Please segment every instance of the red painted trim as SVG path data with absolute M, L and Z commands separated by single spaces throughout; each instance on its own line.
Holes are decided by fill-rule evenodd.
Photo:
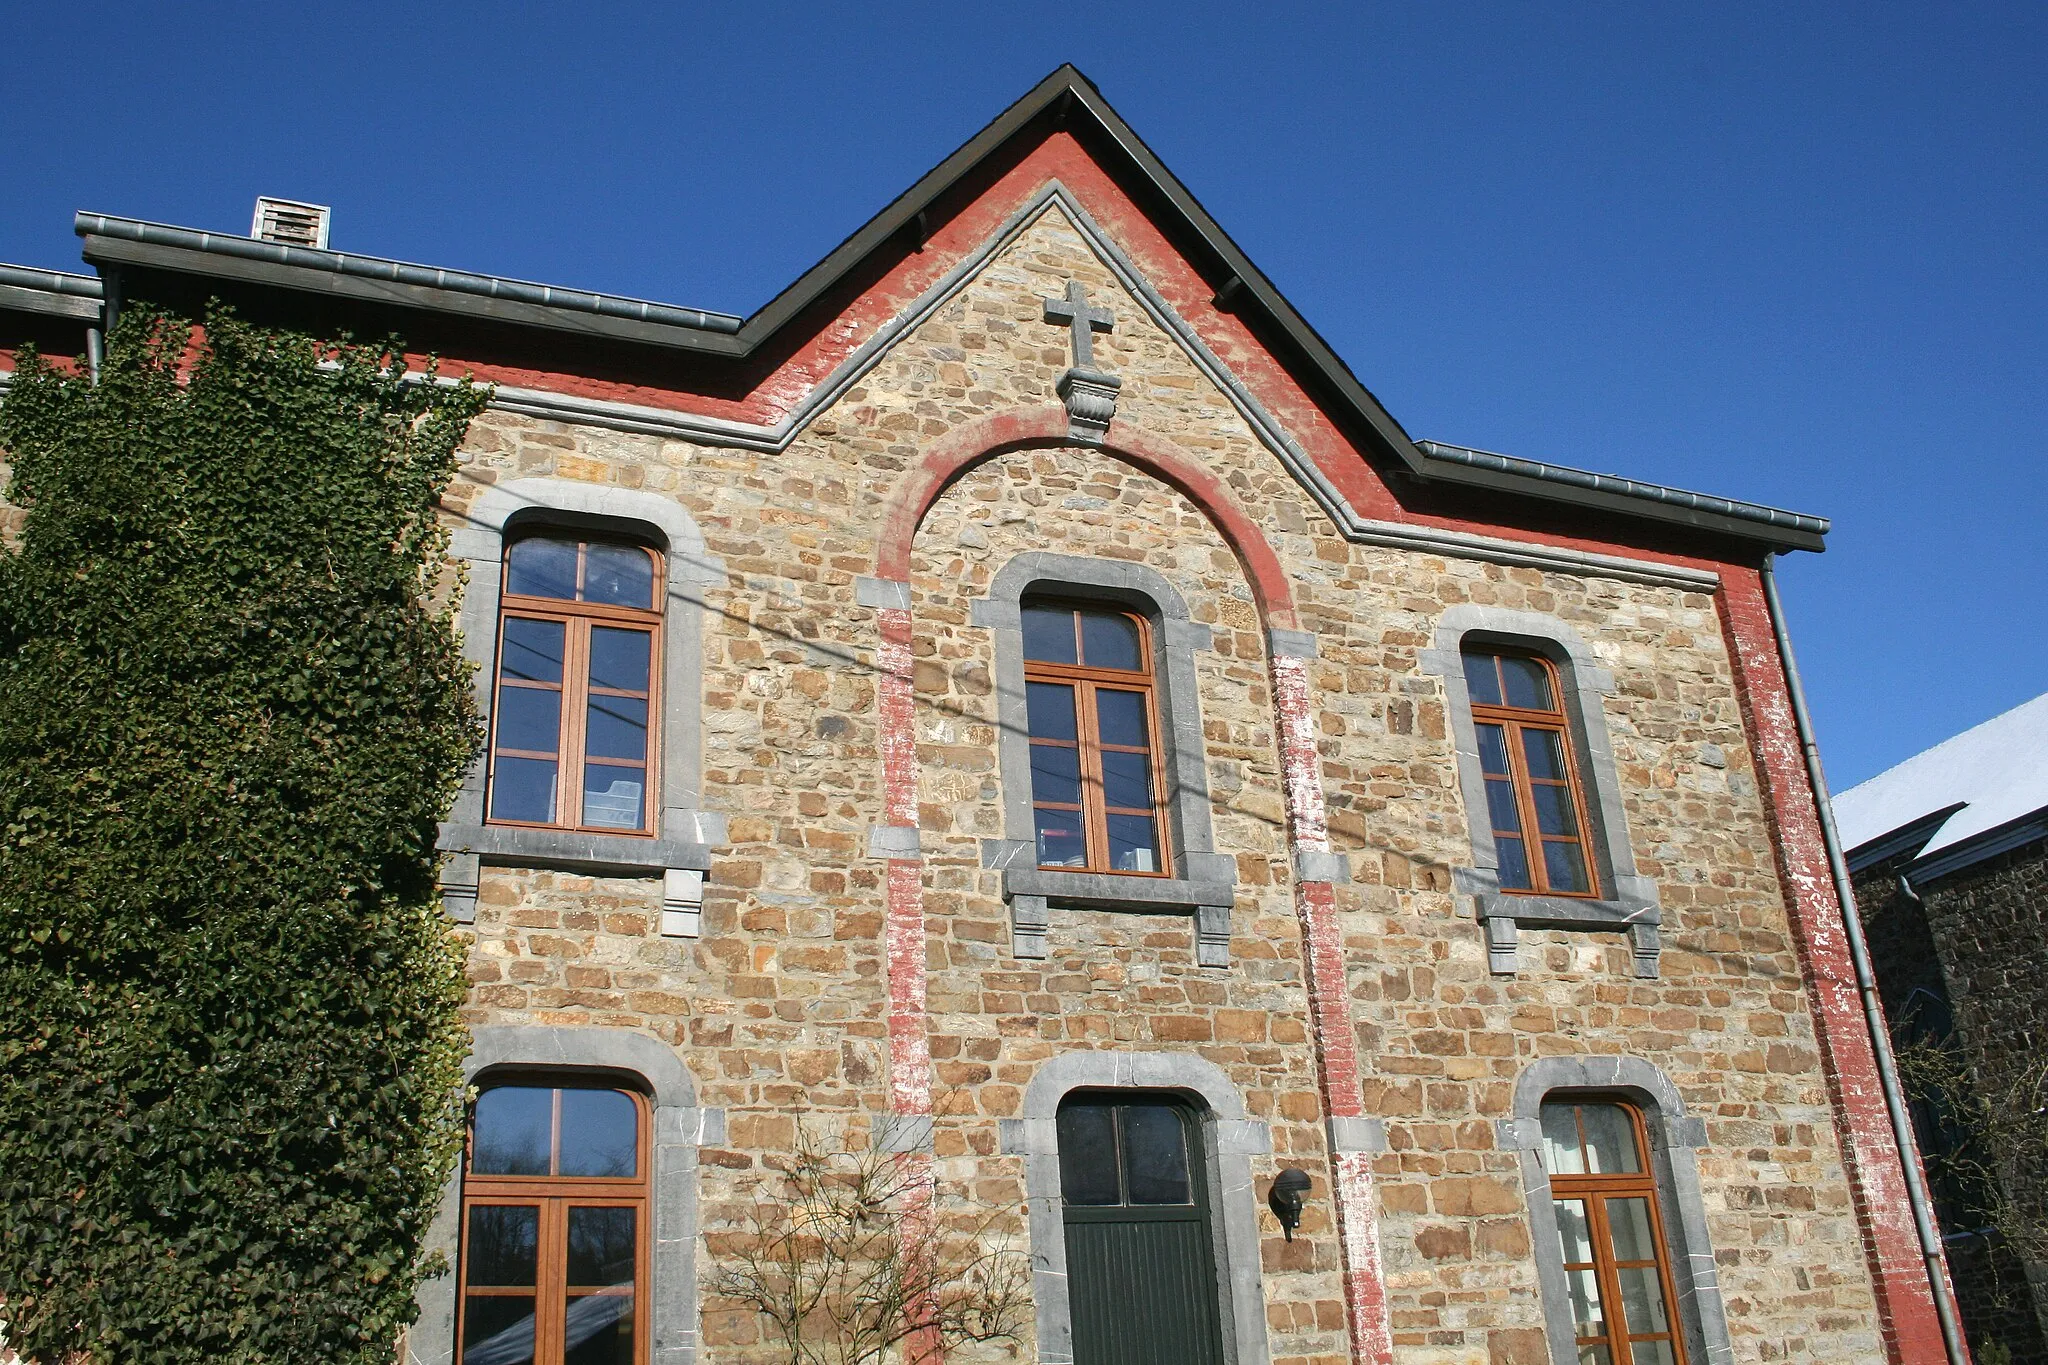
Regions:
M 1777 832 L 1777 852 L 1796 944 L 1813 1006 L 1817 1039 L 1874 1286 L 1888 1358 L 1897 1365 L 1943 1365 L 1946 1355 L 1931 1289 L 1912 1218 L 1900 1151 L 1892 1133 L 1848 948 L 1841 905 L 1835 894 L 1813 794 L 1792 712 L 1787 683 L 1758 574 L 1753 570 L 1725 571 L 1720 599 L 1722 621 L 1762 786 Z
M 1295 879 L 1295 902 L 1303 939 L 1313 1043 L 1325 1112 L 1336 1119 L 1364 1117 L 1356 1030 L 1351 1010 L 1342 939 L 1331 882 Z M 1375 1196 L 1369 1159 L 1364 1153 L 1333 1153 L 1334 1207 L 1343 1257 L 1348 1331 L 1354 1361 L 1383 1365 L 1392 1360 L 1391 1324 L 1379 1251 Z M 1308 662 L 1298 657 L 1275 656 L 1270 659 L 1291 850 L 1299 852 L 1327 852 L 1329 847 Z
M 876 551 L 876 577 L 907 582 L 912 543 L 923 518 L 945 489 L 975 465 L 1015 449 L 1080 445 L 1069 436 L 1069 417 L 1061 405 L 1046 405 L 995 414 L 960 425 L 936 440 L 891 493 Z M 1117 421 L 1097 449 L 1176 488 L 1210 518 L 1238 557 L 1269 627 L 1298 628 L 1287 574 L 1259 529 L 1235 504 L 1222 482 L 1172 442 Z

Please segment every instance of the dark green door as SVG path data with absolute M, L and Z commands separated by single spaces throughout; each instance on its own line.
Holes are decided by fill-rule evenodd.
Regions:
M 1217 1281 L 1198 1123 L 1188 1106 L 1164 1099 L 1081 1093 L 1064 1102 L 1057 1116 L 1075 1365 L 1222 1365 Z

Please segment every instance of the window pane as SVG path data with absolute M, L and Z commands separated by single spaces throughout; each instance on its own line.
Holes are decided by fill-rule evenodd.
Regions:
M 1104 745 L 1118 745 L 1149 749 L 1150 739 L 1146 716 L 1146 699 L 1143 693 L 1103 688 L 1097 690 L 1096 695 L 1100 740 Z
M 1613 1104 L 1588 1104 L 1581 1107 L 1582 1122 L 1590 1158 L 1590 1174 L 1637 1173 L 1640 1169 L 1633 1126 L 1626 1111 Z
M 469 1228 L 467 1277 L 469 1286 L 534 1286 L 536 1277 L 539 1208 L 532 1206 L 472 1205 L 469 1211 Z
M 1566 1272 L 1571 1307 L 1576 1336 L 1604 1335 L 1606 1331 L 1595 1270 L 1588 1268 Z
M 568 1296 L 565 1320 L 565 1365 L 633 1365 L 633 1296 L 629 1294 Z
M 1534 889 L 1523 842 L 1520 838 L 1496 836 L 1496 847 L 1499 883 L 1503 889 Z
M 608 829 L 639 830 L 645 828 L 645 768 L 591 762 L 584 767 L 582 824 Z
M 601 694 L 590 696 L 587 707 L 586 752 L 590 757 L 628 759 L 644 763 L 647 753 L 648 703 L 646 699 Z
M 1621 1262 L 1654 1260 L 1656 1254 L 1647 1197 L 1607 1198 L 1605 1211 L 1610 1225 L 1615 1259 Z
M 630 1177 L 636 1174 L 639 1123 L 637 1107 L 631 1097 L 616 1090 L 566 1089 L 562 1092 L 561 1145 L 559 1172 L 562 1176 Z M 579 1280 L 571 1276 L 571 1284 L 610 1283 L 606 1281 Z
M 1554 1203 L 1563 1261 L 1568 1264 L 1588 1264 L 1594 1261 L 1593 1247 L 1585 1201 L 1577 1199 L 1558 1199 Z
M 1033 801 L 1079 805 L 1081 798 L 1079 756 L 1079 748 L 1065 745 L 1034 744 L 1030 746 Z
M 1576 1121 L 1576 1107 L 1572 1105 L 1545 1103 L 1540 1107 L 1540 1119 L 1544 1144 L 1543 1151 L 1545 1168 L 1550 1175 L 1574 1175 L 1586 1173 L 1581 1151 Z
M 1063 1196 L 1066 1204 L 1089 1206 L 1113 1205 L 1120 1202 L 1112 1111 L 1108 1105 L 1069 1104 L 1061 1107 L 1056 1120 Z
M 1653 1341 L 1634 1341 L 1630 1343 L 1631 1355 L 1635 1365 L 1675 1365 L 1675 1358 L 1672 1346 L 1668 1340 L 1655 1340 Z
M 549 823 L 555 820 L 556 765 L 553 761 L 521 758 L 498 757 L 493 764 L 491 814 L 493 819 Z
M 1544 843 L 1546 878 L 1550 890 L 1562 893 L 1585 893 L 1591 889 L 1581 848 L 1577 843 Z
M 644 609 L 652 608 L 654 569 L 652 555 L 638 547 L 592 543 L 586 549 L 583 601 Z
M 1535 660 L 1510 655 L 1501 657 L 1501 670 L 1505 680 L 1507 705 L 1523 709 L 1554 710 L 1555 706 L 1547 670 Z
M 549 1174 L 553 1103 L 553 1090 L 543 1088 L 504 1086 L 483 1090 L 476 1101 L 470 1169 L 473 1173 L 491 1175 L 545 1175 Z
M 559 684 L 562 680 L 565 626 L 562 622 L 508 616 L 504 621 L 503 640 L 502 677 Z
M 1579 1365 L 1611 1365 L 1612 1359 L 1610 1348 L 1606 1344 L 1585 1345 L 1578 1348 L 1578 1357 Z
M 1467 654 L 1463 656 L 1464 671 L 1471 702 L 1483 705 L 1499 705 L 1502 699 L 1495 656 L 1484 654 Z
M 1576 814 L 1569 787 L 1561 785 L 1532 784 L 1532 793 L 1538 817 L 1538 827 L 1542 833 L 1556 835 L 1576 835 L 1578 831 Z
M 1140 650 L 1140 630 L 1132 618 L 1119 614 L 1088 612 L 1081 615 L 1082 643 L 1082 661 L 1090 667 L 1136 670 L 1144 668 Z
M 555 690 L 507 685 L 499 688 L 496 745 L 499 749 L 525 750 L 551 754 L 557 752 L 560 733 L 561 692 Z
M 1062 608 L 1026 605 L 1022 610 L 1022 631 L 1025 656 L 1027 660 L 1072 664 L 1077 662 L 1073 610 Z
M 1488 778 L 1486 784 L 1491 828 L 1502 833 L 1517 833 L 1521 831 L 1521 819 L 1515 800 L 1512 783 L 1504 778 Z
M 1081 811 L 1037 809 L 1034 814 L 1037 835 L 1038 863 L 1044 867 L 1085 867 L 1087 863 L 1086 847 Z
M 462 1365 L 529 1365 L 534 1359 L 535 1341 L 534 1297 L 530 1296 L 493 1296 L 469 1296 L 464 1309 Z
M 636 1242 L 635 1209 L 628 1207 L 571 1207 L 568 1211 L 568 1238 L 566 1284 L 572 1288 L 631 1286 L 635 1277 Z
M 1526 728 L 1521 731 L 1528 774 L 1533 779 L 1561 780 L 1566 778 L 1559 733 L 1555 731 Z
M 1110 814 L 1106 818 L 1111 869 L 1124 872 L 1152 873 L 1161 871 L 1154 820 L 1149 816 Z
M 649 652 L 651 637 L 649 632 L 595 626 L 591 632 L 590 657 L 590 682 L 592 687 L 633 692 L 649 691 Z
M 1626 1322 L 1630 1333 L 1655 1333 L 1667 1330 L 1661 1284 L 1656 1266 L 1619 1267 L 1616 1272 Z
M 1178 1114 L 1168 1106 L 1125 1106 L 1121 1111 L 1124 1168 L 1130 1204 L 1146 1205 L 1184 1205 L 1192 1202 L 1184 1126 Z
M 516 542 L 508 552 L 506 590 L 510 594 L 575 600 L 577 542 L 537 537 L 531 537 Z
M 1146 754 L 1111 751 L 1105 751 L 1101 756 L 1106 806 L 1151 810 L 1154 804 L 1150 758 Z
M 1495 724 L 1479 724 L 1477 728 L 1478 749 L 1483 771 L 1488 775 L 1506 777 L 1510 773 L 1505 736 L 1503 727 Z
M 1027 685 L 1028 721 L 1030 734 L 1034 738 L 1074 741 L 1077 737 L 1074 689 L 1071 685 L 1032 682 Z

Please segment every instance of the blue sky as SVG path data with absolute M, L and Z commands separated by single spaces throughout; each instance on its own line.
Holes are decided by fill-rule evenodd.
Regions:
M 335 247 L 745 313 L 759 305 L 1062 60 L 1075 60 L 1413 434 L 1775 503 L 1836 519 L 1829 552 L 1788 559 L 1782 580 L 1833 783 L 1840 789 L 2048 688 L 2042 597 L 2048 505 L 2048 6 L 2030 4 L 1780 4 L 908 5 L 27 5 L 10 7 L 0 69 L 12 130 L 0 148 L 0 261 L 78 269 L 75 208 L 244 232 L 258 192 L 334 204 Z

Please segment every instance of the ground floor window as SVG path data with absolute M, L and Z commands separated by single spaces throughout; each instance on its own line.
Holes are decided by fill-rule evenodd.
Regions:
M 1192 1107 L 1172 1098 L 1085 1091 L 1072 1094 L 1058 1108 L 1057 1125 L 1075 1365 L 1223 1365 L 1219 1290 L 1201 1126 Z
M 1670 1265 L 1641 1112 L 1633 1106 L 1604 1099 L 1559 1099 L 1541 1104 L 1542 1159 L 1549 1178 L 1580 1365 L 1683 1365 Z
M 635 1092 L 607 1088 L 530 1083 L 497 1085 L 482 1092 L 476 1104 L 465 1168 L 459 1272 L 460 1365 L 643 1365 L 647 1358 L 647 1315 L 644 1310 L 649 1244 L 647 1101 Z

